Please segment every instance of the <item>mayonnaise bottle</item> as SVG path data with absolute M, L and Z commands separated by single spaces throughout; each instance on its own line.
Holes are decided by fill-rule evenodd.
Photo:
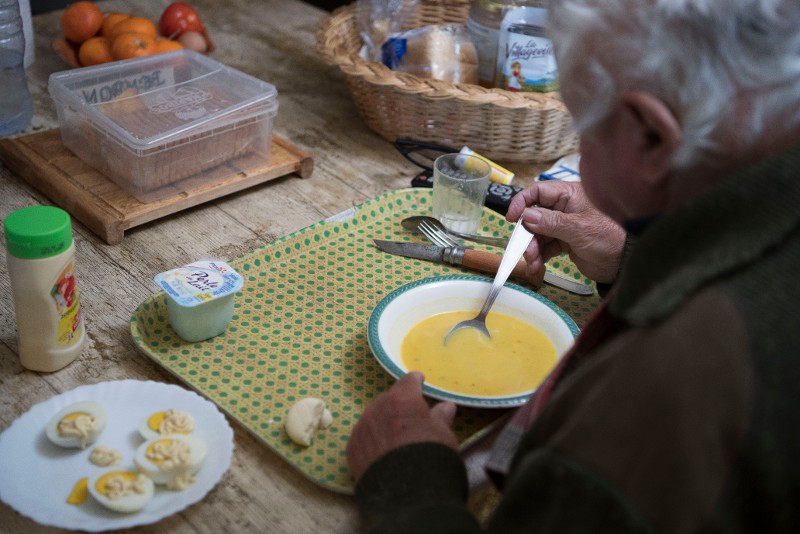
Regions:
M 85 327 L 80 308 L 79 293 L 74 272 L 74 247 L 70 217 L 64 210 L 51 206 L 31 206 L 12 212 L 4 221 L 8 267 L 14 300 L 20 361 L 25 368 L 35 371 L 50 372 L 61 369 L 73 361 L 81 352 L 85 341 Z

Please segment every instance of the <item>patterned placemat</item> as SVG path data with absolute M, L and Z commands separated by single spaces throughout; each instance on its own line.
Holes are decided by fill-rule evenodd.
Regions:
M 479 275 L 463 268 L 393 256 L 380 251 L 372 244 L 372 238 L 424 242 L 424 237 L 401 228 L 400 221 L 409 215 L 430 213 L 431 193 L 427 188 L 397 190 L 372 200 L 340 216 L 313 225 L 229 262 L 245 279 L 245 286 L 236 296 L 234 318 L 225 333 L 200 343 L 184 343 L 169 326 L 164 292 L 155 293 L 136 309 L 131 320 L 132 337 L 143 352 L 208 398 L 313 481 L 334 491 L 352 493 L 353 481 L 346 463 L 345 447 L 351 431 L 366 404 L 394 382 L 373 357 L 367 343 L 367 325 L 371 311 L 382 298 L 400 286 L 422 278 L 455 274 Z M 333 425 L 317 434 L 310 448 L 296 446 L 282 429 L 287 411 L 294 402 L 308 396 L 323 398 L 334 416 Z M 581 325 L 600 302 L 599 296 L 580 296 L 546 285 L 540 291 Z M 467 440 L 504 414 L 505 410 L 459 408 L 454 428 L 460 440 Z M 501 236 L 510 234 L 511 226 L 501 215 L 486 209 L 480 233 Z M 566 256 L 550 261 L 550 269 L 586 282 Z M 501 254 L 502 250 L 478 246 Z

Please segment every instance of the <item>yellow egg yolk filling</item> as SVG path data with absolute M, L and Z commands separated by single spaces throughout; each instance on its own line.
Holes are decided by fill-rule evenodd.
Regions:
M 88 496 L 88 478 L 80 478 L 76 483 L 69 495 L 66 502 L 71 505 L 81 505 L 87 500 Z

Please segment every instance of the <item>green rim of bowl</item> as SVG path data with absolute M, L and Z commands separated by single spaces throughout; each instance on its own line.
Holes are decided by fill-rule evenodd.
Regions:
M 425 278 L 405 285 L 393 291 L 381 300 L 372 311 L 368 325 L 368 342 L 374 356 L 389 374 L 398 379 L 407 373 L 392 360 L 383 348 L 379 340 L 378 325 L 382 314 L 389 305 L 398 297 L 406 292 L 421 286 L 449 281 L 465 281 L 491 285 L 491 280 L 481 277 L 458 275 Z M 450 401 L 463 406 L 490 408 L 503 408 L 519 406 L 525 403 L 535 390 L 519 395 L 496 397 L 478 397 L 460 394 L 423 384 L 423 393 L 436 399 Z M 579 334 L 579 328 L 572 318 L 552 301 L 529 289 L 512 283 L 506 283 L 504 287 L 520 292 L 541 302 L 556 314 L 567 326 L 574 339 Z

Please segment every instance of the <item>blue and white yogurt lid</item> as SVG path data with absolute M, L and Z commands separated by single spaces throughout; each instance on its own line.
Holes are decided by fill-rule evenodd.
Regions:
M 179 305 L 185 307 L 192 307 L 232 294 L 243 287 L 243 278 L 228 264 L 219 260 L 201 260 L 191 264 L 183 266 L 158 274 L 154 277 L 155 282 Z

